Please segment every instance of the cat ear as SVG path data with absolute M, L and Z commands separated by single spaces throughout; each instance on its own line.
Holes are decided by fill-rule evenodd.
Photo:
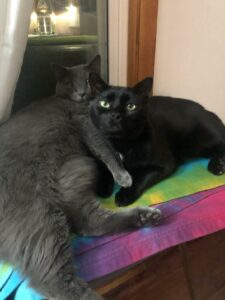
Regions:
M 60 81 L 61 80 L 67 76 L 68 74 L 68 69 L 65 67 L 61 65 L 56 63 L 52 63 L 52 66 L 56 79 Z
M 141 96 L 146 97 L 148 96 L 152 88 L 153 84 L 153 79 L 149 77 L 145 78 L 145 79 L 141 81 L 133 87 L 133 89 L 134 93 Z
M 97 55 L 93 57 L 93 58 L 87 65 L 87 67 L 89 70 L 98 74 L 100 74 L 101 58 L 99 54 L 97 54 Z
M 93 95 L 95 95 L 95 96 L 100 93 L 108 89 L 109 88 L 108 84 L 104 82 L 98 74 L 93 72 L 90 72 L 89 77 L 89 84 Z

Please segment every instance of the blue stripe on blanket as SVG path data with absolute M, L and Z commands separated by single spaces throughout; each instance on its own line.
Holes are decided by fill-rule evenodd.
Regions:
M 41 296 L 28 286 L 28 281 L 23 279 L 21 275 L 11 267 L 5 264 L 0 264 L 0 300 L 40 300 L 44 299 Z

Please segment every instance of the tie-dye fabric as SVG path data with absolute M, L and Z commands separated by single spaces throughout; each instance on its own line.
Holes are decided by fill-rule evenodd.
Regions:
M 156 227 L 137 230 L 133 232 L 99 238 L 84 238 L 76 237 L 71 240 L 78 273 L 78 275 L 88 281 L 105 275 L 130 265 L 170 247 L 211 233 L 225 228 L 225 175 L 217 177 L 211 174 L 207 171 L 207 160 L 200 160 L 182 166 L 176 173 L 168 179 L 156 185 L 148 191 L 135 203 L 131 206 L 156 204 L 163 212 L 163 223 Z M 41 296 L 28 287 L 28 281 L 22 277 L 19 273 L 10 266 L 3 263 L 0 266 L 0 300 L 42 300 Z M 114 209 L 121 209 L 114 207 L 113 198 L 102 201 L 104 206 Z
M 219 186 L 225 184 L 225 175 L 221 176 L 216 176 L 208 172 L 207 168 L 208 160 L 204 159 L 200 159 L 202 160 L 193 161 L 180 167 L 174 175 L 166 179 L 145 192 L 139 200 L 129 207 L 134 207 L 140 205 L 153 205 L 173 199 L 180 198 L 197 192 L 206 190 L 214 188 Z M 103 201 L 104 206 L 112 209 L 116 209 L 114 203 L 113 197 L 112 197 Z

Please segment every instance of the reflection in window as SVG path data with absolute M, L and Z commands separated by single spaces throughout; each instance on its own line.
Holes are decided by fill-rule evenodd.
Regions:
M 96 10 L 97 8 L 95 0 L 76 1 L 74 0 L 60 1 L 62 0 L 35 0 L 34 9 L 31 16 L 31 20 L 29 32 L 30 35 L 52 35 L 56 34 L 60 35 L 87 34 L 97 34 L 97 21 Z
M 88 63 L 97 53 L 101 55 L 101 71 L 103 78 L 107 79 L 108 56 L 107 45 L 107 0 L 34 0 L 34 5 L 31 18 L 27 45 L 22 68 L 15 93 L 13 111 L 16 111 L 31 102 L 54 94 L 56 82 L 51 67 L 51 63 L 58 63 L 67 66 L 71 66 Z

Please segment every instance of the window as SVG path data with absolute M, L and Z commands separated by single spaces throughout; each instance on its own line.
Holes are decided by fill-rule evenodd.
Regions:
M 33 10 L 31 17 L 28 40 L 23 63 L 15 94 L 13 109 L 13 113 L 33 101 L 39 99 L 53 95 L 56 83 L 54 77 L 51 66 L 53 62 L 68 66 L 83 64 L 91 60 L 93 56 L 99 53 L 102 59 L 102 75 L 106 80 L 108 77 L 108 67 L 107 16 L 107 7 L 108 1 L 104 0 L 35 0 Z

